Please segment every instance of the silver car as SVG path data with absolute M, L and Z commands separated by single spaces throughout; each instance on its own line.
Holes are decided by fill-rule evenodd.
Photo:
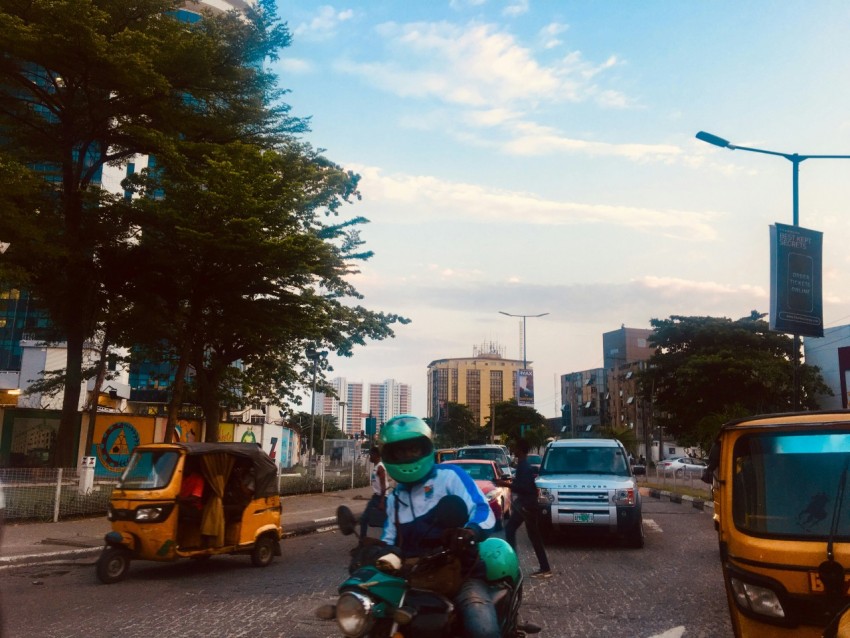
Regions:
M 658 474 L 668 475 L 672 475 L 676 477 L 689 476 L 701 476 L 707 466 L 707 462 L 703 460 L 686 456 L 671 458 L 662 460 L 657 465 Z

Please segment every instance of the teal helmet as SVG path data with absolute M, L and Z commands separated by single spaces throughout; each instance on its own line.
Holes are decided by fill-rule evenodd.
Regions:
M 478 544 L 478 553 L 481 560 L 485 563 L 487 580 L 493 582 L 508 578 L 515 584 L 519 578 L 519 566 L 516 554 L 506 541 L 497 537 L 490 537 Z
M 391 478 L 400 483 L 415 483 L 422 480 L 429 474 L 435 463 L 435 457 L 431 429 L 422 419 L 413 415 L 406 414 L 393 417 L 381 427 L 379 439 L 381 446 L 381 457 L 385 467 Z

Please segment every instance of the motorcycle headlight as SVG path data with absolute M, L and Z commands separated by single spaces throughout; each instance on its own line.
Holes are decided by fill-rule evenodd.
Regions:
M 138 508 L 135 513 L 135 517 L 137 521 L 150 522 L 156 521 L 163 517 L 164 508 L 160 506 L 154 507 L 146 507 Z
M 374 620 L 372 613 L 373 603 L 368 597 L 356 592 L 345 592 L 339 597 L 336 607 L 336 621 L 344 635 L 350 638 L 358 638 L 364 635 L 370 630 Z
M 784 610 L 776 593 L 771 589 L 746 582 L 734 577 L 730 577 L 730 582 L 737 604 L 743 608 L 757 614 L 774 618 L 785 618 Z

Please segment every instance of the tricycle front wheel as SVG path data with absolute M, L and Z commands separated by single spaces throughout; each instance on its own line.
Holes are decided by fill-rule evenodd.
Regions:
M 267 534 L 257 539 L 251 554 L 251 560 L 253 565 L 259 567 L 265 567 L 271 564 L 275 553 L 274 542 L 273 538 Z
M 115 583 L 125 578 L 129 570 L 131 553 L 128 549 L 120 547 L 106 547 L 103 551 L 96 564 L 96 573 L 99 580 L 106 584 L 110 584 Z

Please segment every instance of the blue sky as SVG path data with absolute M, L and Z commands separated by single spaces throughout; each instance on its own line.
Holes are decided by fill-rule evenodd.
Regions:
M 650 319 L 680 315 L 743 316 L 769 307 L 769 224 L 791 224 L 791 163 L 782 158 L 716 148 L 694 139 L 702 129 L 741 145 L 802 154 L 850 154 L 850 110 L 848 91 L 850 4 L 839 1 L 715 1 L 367 0 L 334 4 L 279 0 L 279 14 L 293 33 L 293 43 L 274 66 L 295 115 L 312 117 L 306 140 L 336 162 L 361 174 L 363 200 L 341 214 L 370 219 L 361 236 L 376 254 L 353 280 L 369 308 L 401 313 L 414 321 L 398 328 L 396 338 L 358 349 L 352 359 L 332 358 L 333 375 L 367 383 L 392 378 L 413 386 L 415 412 L 425 414 L 426 367 L 433 359 L 470 356 L 475 345 L 498 341 L 507 357 L 520 359 L 520 321 L 498 313 L 550 314 L 527 322 L 527 353 L 535 371 L 536 409 L 548 417 L 559 414 L 558 375 L 602 366 L 602 333 L 622 326 L 648 328 Z M 846 284 L 850 270 L 850 160 L 810 160 L 800 164 L 800 225 L 824 232 L 824 312 L 826 327 L 850 323 L 850 299 Z

